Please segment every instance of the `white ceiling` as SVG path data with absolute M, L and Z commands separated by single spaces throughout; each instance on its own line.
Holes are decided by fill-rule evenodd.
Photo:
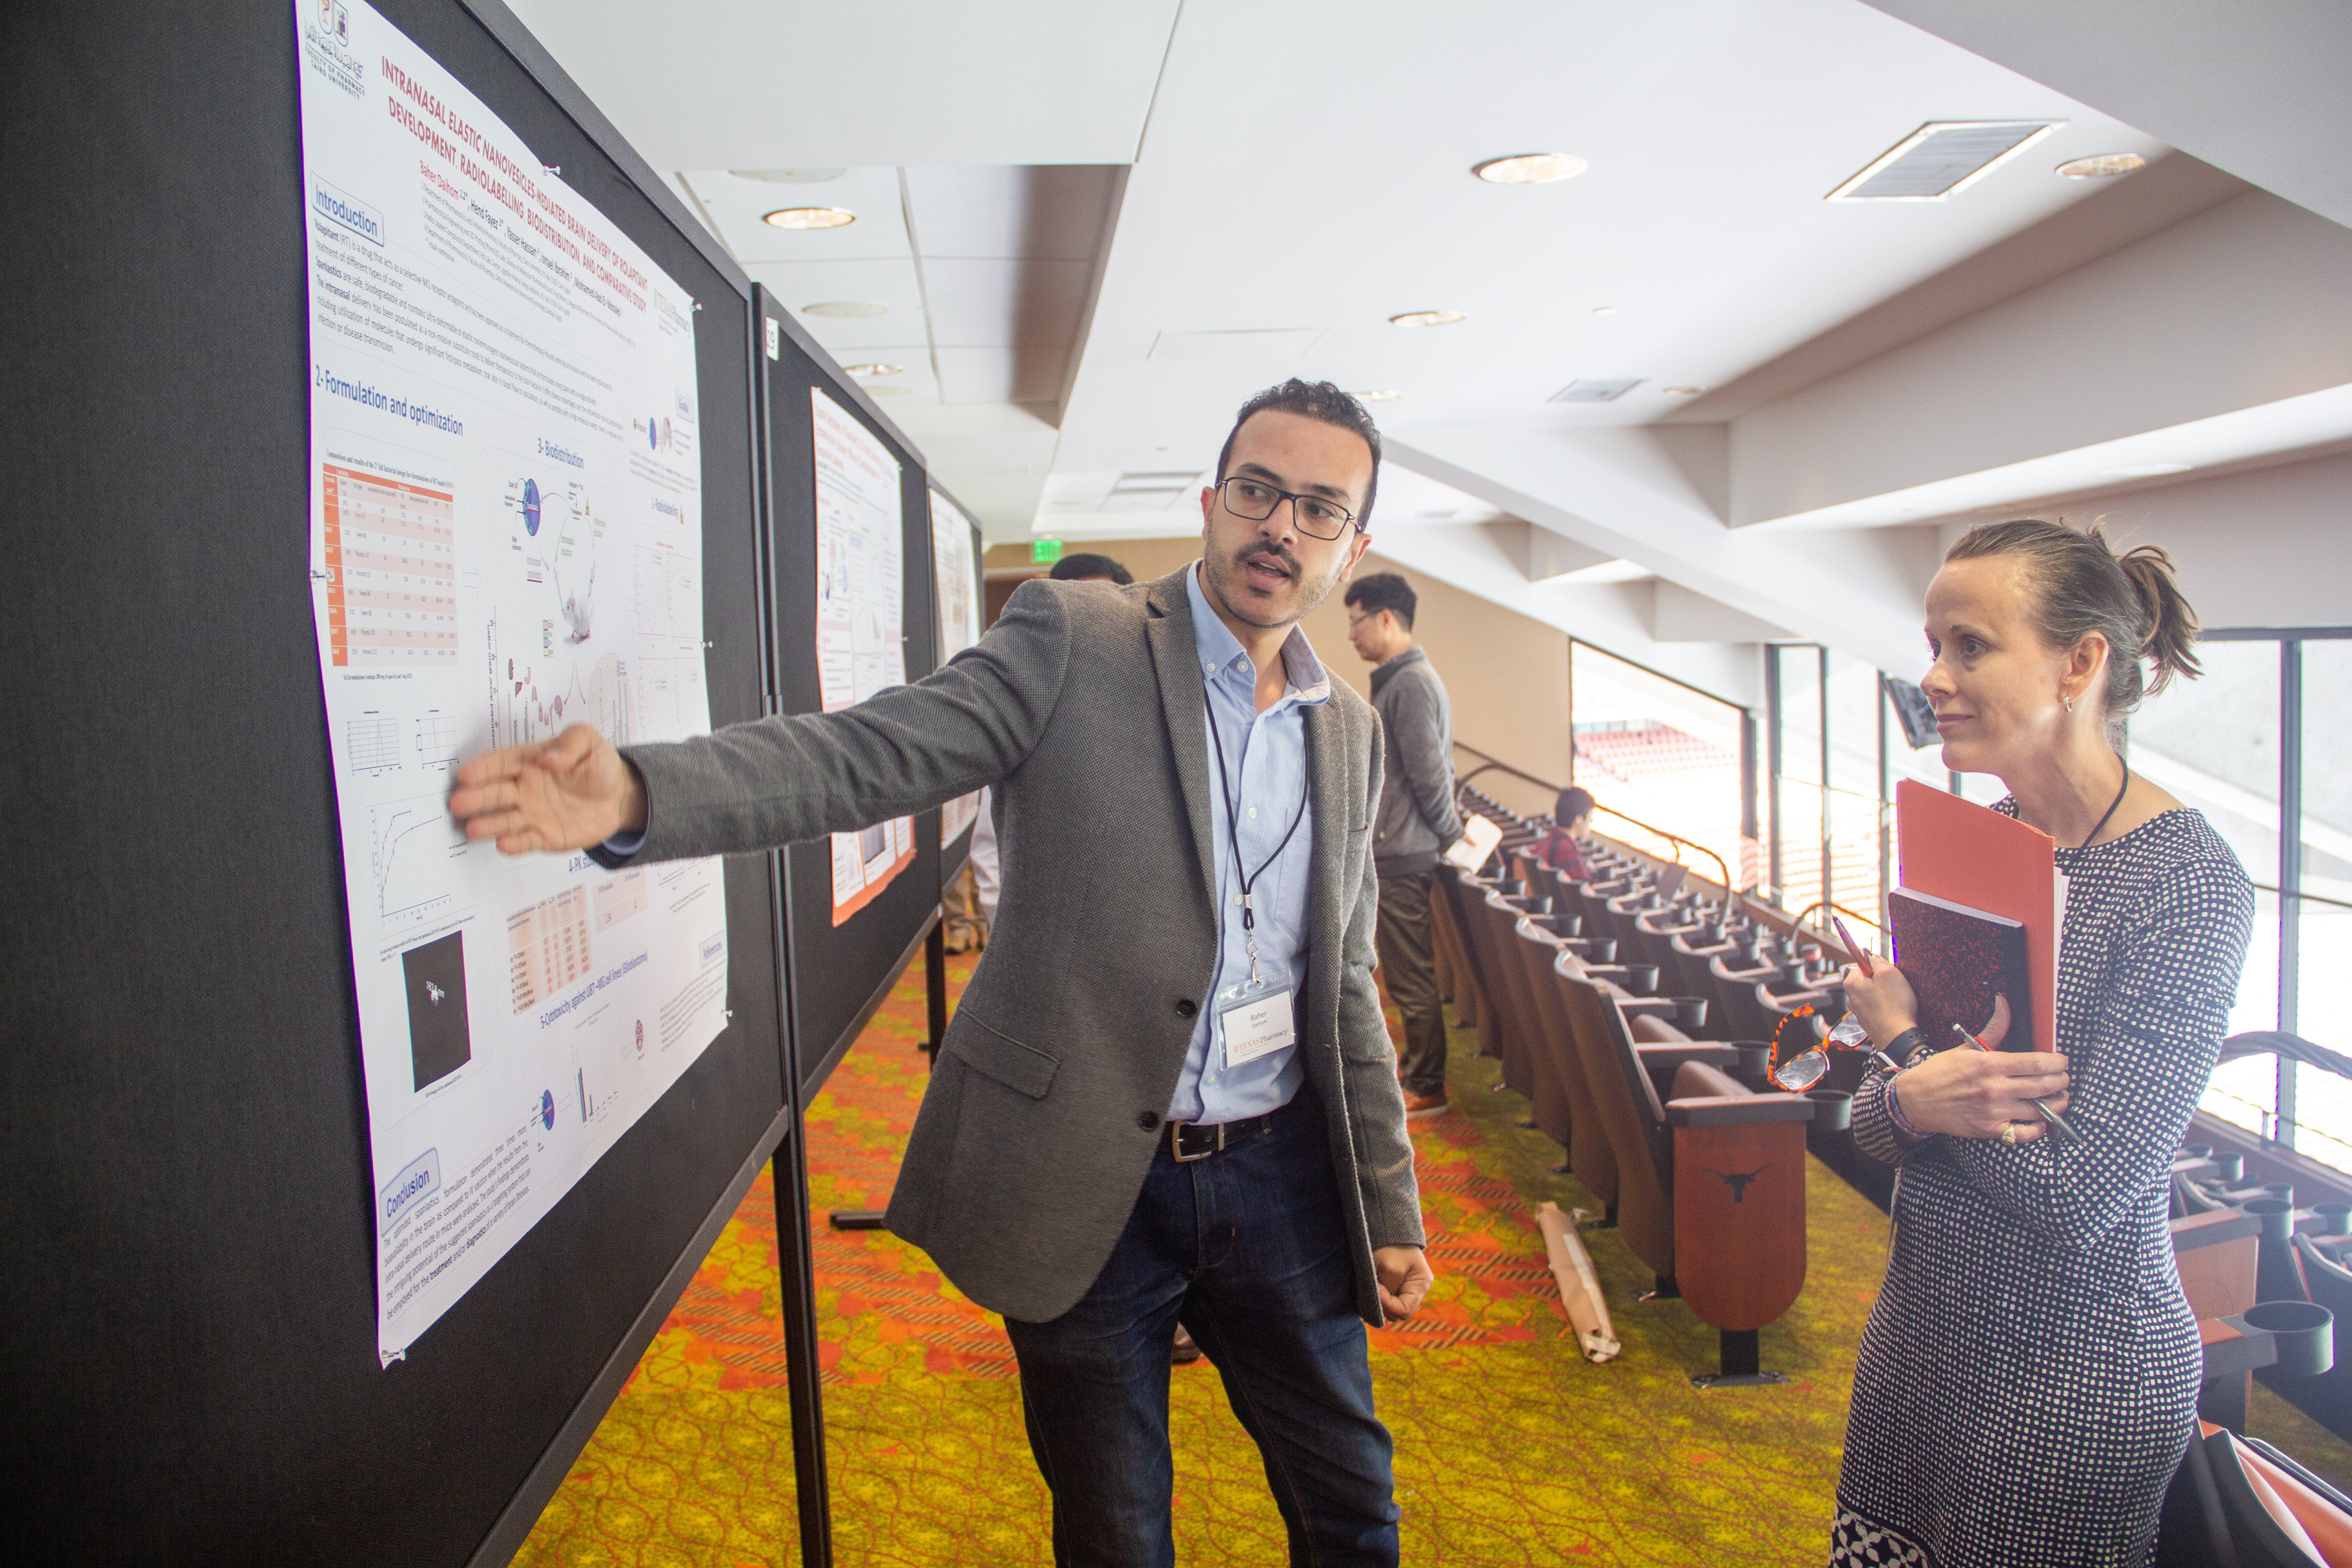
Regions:
M 644 0 L 509 0 L 516 13 L 656 170 L 949 164 L 1124 163 L 1134 160 L 1180 0 L 1026 0 L 984 6 L 954 0 L 698 0 L 691 5 L 646 5 Z
M 2110 32 L 2147 24 L 2104 64 L 2093 36 L 2016 1 L 1885 0 L 1576 0 L 1308 5 L 1295 0 L 1011 0 L 1000 6 L 719 4 L 658 13 L 627 0 L 520 0 L 516 8 L 607 113 L 788 307 L 857 299 L 888 308 L 861 320 L 799 319 L 842 361 L 898 364 L 889 410 L 994 539 L 1192 532 L 1196 489 L 1243 397 L 1291 374 L 1403 395 L 1372 407 L 1395 448 L 1374 526 L 1384 552 L 1731 697 L 1746 689 L 1738 656 L 1693 645 L 1687 627 L 1717 624 L 1727 650 L 1775 626 L 1901 668 L 1916 644 L 1916 599 L 1953 516 L 2051 497 L 2126 496 L 2181 482 L 2116 470 L 2186 462 L 2196 479 L 2344 447 L 2352 418 L 2352 236 L 2063 93 L 2069 83 L 2116 105 L 2164 104 L 2186 150 L 2259 182 L 2343 106 L 2313 98 L 2313 58 L 2336 59 L 2334 25 L 2279 0 L 2231 7 L 2231 103 L 2263 102 L 2262 131 L 2231 130 L 2199 76 L 2214 45 L 2177 0 L 2145 8 L 2092 0 Z M 1825 195 L 1927 121 L 2059 121 L 2024 153 L 1942 203 L 1827 203 Z M 1480 159 L 1535 150 L 1577 153 L 1590 171 L 1552 185 L 1494 187 L 1469 175 Z M 859 221 L 833 232 L 776 231 L 760 215 L 796 204 L 847 206 Z M 2065 180 L 2059 163 L 2126 151 L 2151 166 L 2119 182 Z M 1639 378 L 1613 403 L 1550 403 L 1572 380 Z M 819 184 L 782 185 L 730 172 L 841 167 Z M 1387 317 L 1429 308 L 1465 312 L 1458 325 L 1400 330 Z M 2044 69 L 2047 86 L 1922 27 Z M 2282 182 L 2326 207 L 2308 155 Z

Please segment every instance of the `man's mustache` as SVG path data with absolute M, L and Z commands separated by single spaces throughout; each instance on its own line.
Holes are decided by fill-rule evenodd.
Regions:
M 1299 575 L 1299 566 L 1295 557 L 1284 548 L 1272 544 L 1259 544 L 1243 552 L 1235 558 L 1236 568 L 1244 568 L 1254 560 L 1264 559 L 1276 564 L 1289 576 L 1295 579 Z

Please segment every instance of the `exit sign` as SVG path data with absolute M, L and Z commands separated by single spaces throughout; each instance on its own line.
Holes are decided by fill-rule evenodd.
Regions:
M 1056 539 L 1039 539 L 1033 542 L 1033 563 L 1050 564 L 1058 562 L 1062 554 L 1064 542 Z

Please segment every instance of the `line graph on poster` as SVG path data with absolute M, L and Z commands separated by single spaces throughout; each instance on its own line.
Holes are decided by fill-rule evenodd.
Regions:
M 445 797 L 438 793 L 372 805 L 369 809 L 371 868 L 381 919 L 415 923 L 457 910 L 466 888 L 462 867 L 470 848 L 462 829 L 449 815 Z

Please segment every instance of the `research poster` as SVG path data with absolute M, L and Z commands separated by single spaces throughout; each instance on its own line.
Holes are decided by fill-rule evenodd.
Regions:
M 982 598 L 973 528 L 969 517 L 935 488 L 929 492 L 934 561 L 935 596 L 938 607 L 939 663 L 942 665 L 976 643 L 981 636 Z M 976 821 L 981 795 L 974 792 L 946 803 L 941 809 L 940 841 L 944 849 Z
M 816 646 L 822 710 L 831 712 L 862 701 L 906 679 L 903 607 L 905 567 L 901 467 L 885 446 L 820 389 L 812 389 L 816 527 Z M 901 817 L 831 837 L 833 925 L 842 925 L 868 903 L 914 858 L 913 818 Z
M 509 858 L 466 839 L 446 809 L 453 770 L 466 757 L 590 723 L 624 744 L 707 732 L 694 301 L 451 76 L 362 0 L 297 0 L 310 321 L 310 579 L 339 808 L 373 1173 L 380 1357 L 388 1366 L 479 1279 L 679 1076 L 725 1025 L 728 955 L 719 862 L 680 862 L 607 873 L 583 855 Z

